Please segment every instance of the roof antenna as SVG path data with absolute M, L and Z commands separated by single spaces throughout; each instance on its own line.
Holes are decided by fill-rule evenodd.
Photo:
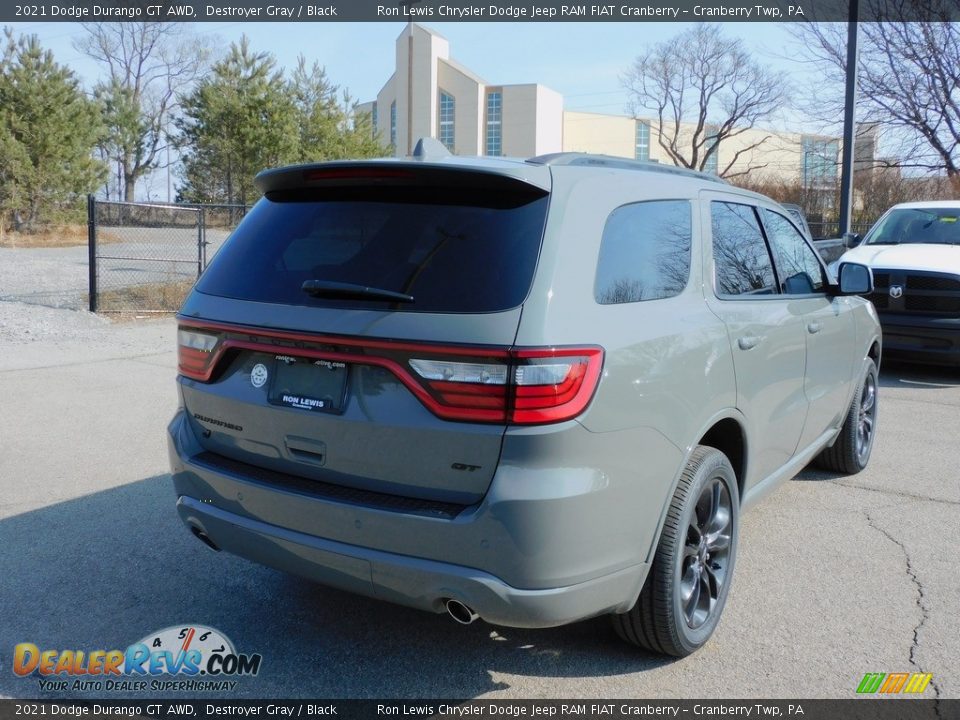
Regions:
M 423 161 L 432 160 L 451 157 L 452 155 L 445 145 L 436 139 L 431 137 L 423 137 L 418 140 L 413 153 L 413 158 Z

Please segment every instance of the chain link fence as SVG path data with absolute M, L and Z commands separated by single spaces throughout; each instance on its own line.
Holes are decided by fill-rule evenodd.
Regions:
M 89 310 L 102 313 L 167 313 L 176 311 L 211 258 L 248 209 L 244 206 L 210 205 L 176 205 L 101 201 L 90 195 L 88 202 L 89 284 Z

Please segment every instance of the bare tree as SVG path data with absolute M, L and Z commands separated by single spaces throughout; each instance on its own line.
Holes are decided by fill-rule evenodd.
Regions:
M 646 48 L 621 79 L 630 96 L 630 109 L 637 117 L 648 111 L 655 113 L 658 144 L 677 166 L 703 170 L 723 142 L 743 134 L 760 122 L 771 117 L 785 102 L 787 82 L 782 75 L 771 71 L 753 60 L 739 39 L 725 38 L 717 25 L 699 25 L 665 42 Z M 749 155 L 772 136 L 765 136 L 753 142 L 742 144 L 719 171 L 720 176 L 729 177 L 742 174 L 765 165 L 734 170 L 741 158 Z
M 877 123 L 883 130 L 890 157 L 874 160 L 874 166 L 910 168 L 945 174 L 951 181 L 955 194 L 960 193 L 960 23 L 944 22 L 957 14 L 958 0 L 871 0 L 861 7 L 860 48 L 858 70 L 858 121 Z M 815 98 L 808 109 L 836 120 L 842 105 L 842 87 L 846 64 L 846 25 L 837 23 L 798 23 L 791 26 L 805 59 L 822 70 Z M 823 78 L 831 78 L 833 83 L 824 83 Z
M 171 115 L 176 111 L 177 98 L 197 77 L 206 64 L 207 52 L 198 40 L 186 35 L 182 24 L 157 22 L 105 23 L 82 23 L 87 34 L 76 42 L 76 48 L 101 64 L 107 76 L 95 89 L 95 96 L 99 99 L 108 131 L 104 149 L 110 158 L 117 163 L 122 175 L 124 200 L 133 201 L 137 181 L 155 168 L 164 166 Z

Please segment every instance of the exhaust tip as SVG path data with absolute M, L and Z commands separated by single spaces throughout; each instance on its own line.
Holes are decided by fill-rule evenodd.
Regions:
M 457 600 L 453 599 L 448 599 L 445 604 L 445 608 L 452 619 L 458 623 L 464 625 L 470 625 L 480 617 L 472 608 Z
M 194 526 L 190 528 L 194 536 L 198 538 L 202 543 L 215 552 L 220 552 L 220 548 L 213 542 L 205 532 Z

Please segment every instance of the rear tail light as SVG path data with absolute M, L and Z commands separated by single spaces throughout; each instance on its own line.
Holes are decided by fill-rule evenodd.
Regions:
M 181 375 L 205 382 L 209 378 L 213 368 L 213 362 L 216 357 L 215 351 L 220 336 L 192 329 L 180 328 L 178 332 L 178 369 Z
M 506 358 L 497 362 L 481 363 L 413 358 L 408 361 L 421 382 L 439 406 L 432 408 L 438 415 L 452 419 L 530 424 L 557 422 L 575 417 L 583 411 L 593 395 L 599 380 L 602 361 L 602 349 L 587 347 L 583 348 L 532 349 L 509 351 Z
M 598 387 L 603 361 L 603 348 L 593 346 L 506 349 L 470 346 L 442 346 L 362 338 L 326 337 L 272 330 L 256 330 L 216 324 L 202 327 L 182 326 L 178 332 L 179 372 L 186 377 L 203 382 L 210 382 L 220 358 L 231 348 L 273 354 L 285 346 L 291 354 L 381 367 L 390 371 L 435 415 L 450 420 L 507 424 L 539 424 L 559 422 L 574 418 L 585 410 Z M 296 349 L 288 345 L 277 344 L 276 340 L 297 342 Z

